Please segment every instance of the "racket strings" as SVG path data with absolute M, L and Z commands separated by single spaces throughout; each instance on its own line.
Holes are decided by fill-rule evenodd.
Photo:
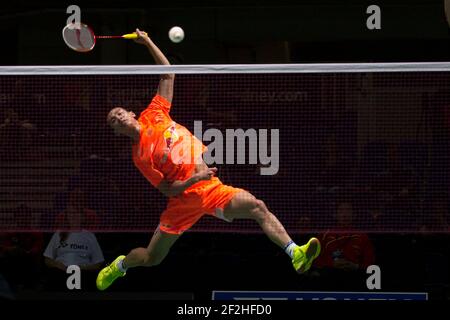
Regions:
M 72 49 L 76 51 L 83 52 L 91 51 L 95 44 L 95 36 L 92 30 L 88 26 L 81 24 L 76 25 L 72 24 L 67 26 L 63 30 L 63 38 L 66 44 Z

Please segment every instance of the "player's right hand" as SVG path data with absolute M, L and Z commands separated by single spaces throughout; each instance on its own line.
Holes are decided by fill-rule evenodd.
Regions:
M 201 171 L 197 173 L 199 180 L 199 181 L 204 180 L 209 180 L 214 176 L 217 171 L 217 169 L 216 167 L 212 167 L 205 170 Z
M 134 42 L 141 44 L 146 44 L 149 39 L 148 34 L 146 32 L 142 31 L 140 31 L 137 27 L 135 32 L 138 36 L 138 38 L 133 40 L 136 41 Z

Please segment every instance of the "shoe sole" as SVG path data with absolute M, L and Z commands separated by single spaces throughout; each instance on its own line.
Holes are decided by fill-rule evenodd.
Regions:
M 111 284 L 104 286 L 101 285 L 101 283 L 99 279 L 100 279 L 100 275 L 104 273 L 104 269 L 110 267 L 108 266 L 106 267 L 100 271 L 100 272 L 98 276 L 96 281 L 96 285 L 98 290 L 103 291 L 108 288 Z
M 309 262 L 303 265 L 298 269 L 295 271 L 300 274 L 304 273 L 309 270 L 311 266 L 314 259 L 317 258 L 320 253 L 321 249 L 320 243 L 318 239 L 316 238 L 312 238 L 308 241 L 307 245 L 307 249 L 305 253 L 306 258 Z

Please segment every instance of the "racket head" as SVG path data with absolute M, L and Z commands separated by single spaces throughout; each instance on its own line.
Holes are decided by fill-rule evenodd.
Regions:
M 94 33 L 92 29 L 88 25 L 81 23 L 70 23 L 63 28 L 62 33 L 63 39 L 67 46 L 71 49 L 78 52 L 87 52 L 91 51 L 94 47 L 96 42 L 96 38 Z

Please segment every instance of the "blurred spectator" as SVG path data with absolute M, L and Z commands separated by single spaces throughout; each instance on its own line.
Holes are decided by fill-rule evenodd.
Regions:
M 367 267 L 375 263 L 375 258 L 373 245 L 367 234 L 356 231 L 353 224 L 354 215 L 352 201 L 342 201 L 337 203 L 336 214 L 336 228 L 322 235 L 320 239 L 322 246 L 322 252 L 315 262 L 315 266 L 314 275 L 321 277 L 325 284 L 328 282 L 338 284 L 339 288 L 356 289 L 361 284 L 365 286 L 363 279 Z
M 81 270 L 98 270 L 104 262 L 103 254 L 100 246 L 94 234 L 88 231 L 81 231 L 75 232 L 58 232 L 54 233 L 44 253 L 46 267 L 59 269 L 65 271 L 68 266 L 73 265 L 78 265 Z
M 65 210 L 56 216 L 55 224 L 55 228 L 59 230 L 74 230 L 78 231 L 84 229 L 91 230 L 99 226 L 99 219 L 95 211 L 89 208 L 87 203 L 86 194 L 81 188 L 76 188 L 69 193 Z
M 69 195 L 66 209 L 57 216 L 55 224 L 58 230 L 65 230 L 54 233 L 49 242 L 44 252 L 45 264 L 48 268 L 47 271 L 47 285 L 48 289 L 64 289 L 66 285 L 67 274 L 65 272 L 66 268 L 71 265 L 78 265 L 82 271 L 82 277 L 83 287 L 90 289 L 95 288 L 95 279 L 97 271 L 101 267 L 104 262 L 104 258 L 102 250 L 95 235 L 88 230 L 96 227 L 99 221 L 95 211 L 86 208 L 86 204 L 85 193 L 80 189 L 75 189 Z
M 48 268 L 47 273 L 47 289 L 51 290 L 53 289 L 62 290 L 66 289 L 66 283 L 67 277 L 66 270 L 68 266 L 73 265 L 79 266 L 82 272 L 81 278 L 82 282 L 82 289 L 94 289 L 97 272 L 102 266 L 104 262 L 104 258 L 102 250 L 94 234 L 88 231 L 81 230 L 76 232 L 58 232 L 54 233 L 44 252 L 45 264 Z

